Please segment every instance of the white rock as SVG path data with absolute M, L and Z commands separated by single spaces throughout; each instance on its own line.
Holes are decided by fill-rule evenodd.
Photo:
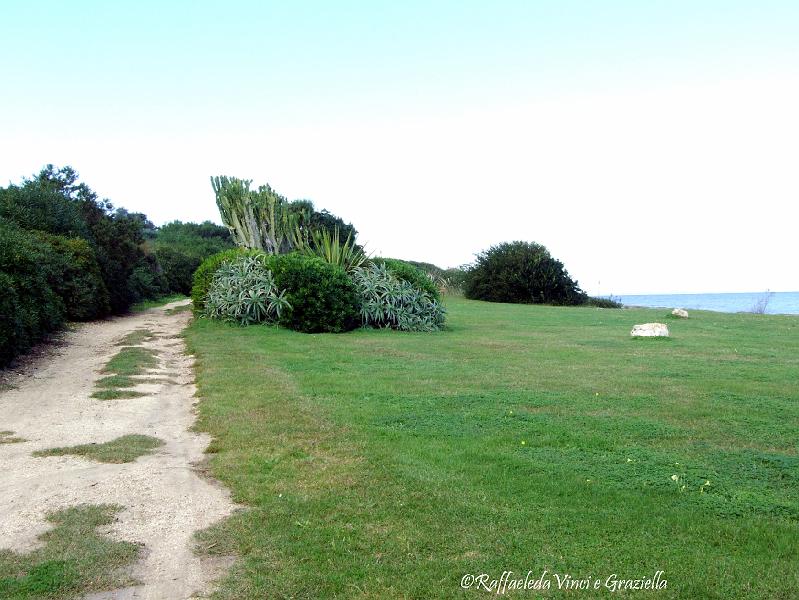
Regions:
M 688 312 L 685 310 L 680 308 L 676 308 L 670 313 L 674 316 L 682 318 L 688 318 Z
M 659 323 L 646 323 L 644 324 L 639 324 L 635 325 L 631 332 L 631 336 L 636 337 L 669 337 L 669 332 L 668 328 L 665 324 Z

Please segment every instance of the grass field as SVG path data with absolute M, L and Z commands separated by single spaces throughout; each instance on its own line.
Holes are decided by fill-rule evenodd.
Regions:
M 626 591 L 615 595 L 693 598 L 796 598 L 799 591 L 799 389 L 799 317 L 693 312 L 689 320 L 666 320 L 666 310 L 609 310 L 492 304 L 449 299 L 449 330 L 429 335 L 364 330 L 342 335 L 307 335 L 270 327 L 241 328 L 198 319 L 185 334 L 198 362 L 200 428 L 213 434 L 211 470 L 248 509 L 201 535 L 200 545 L 213 553 L 241 556 L 219 593 L 221 598 L 429 598 L 480 597 L 489 592 L 461 589 L 463 575 L 544 576 L 551 588 L 508 594 L 514 597 L 560 597 L 556 575 L 590 580 L 591 589 L 573 593 L 575 597 L 607 596 L 606 578 L 641 579 L 662 571 L 668 587 L 655 593 Z M 628 337 L 632 324 L 659 320 L 670 324 L 672 339 L 635 340 Z

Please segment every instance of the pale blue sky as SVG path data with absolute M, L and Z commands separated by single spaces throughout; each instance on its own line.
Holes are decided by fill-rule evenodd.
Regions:
M 98 192 L 126 208 L 146 212 L 154 221 L 218 219 L 208 175 L 227 174 L 268 182 L 290 198 L 305 197 L 355 223 L 371 250 L 451 266 L 470 261 L 474 252 L 503 240 L 526 239 L 545 243 L 588 291 L 606 293 L 798 290 L 795 243 L 798 208 L 799 2 L 701 2 L 688 2 L 148 2 L 0 2 L 3 91 L 0 101 L 0 182 L 16 181 L 48 162 L 73 165 Z

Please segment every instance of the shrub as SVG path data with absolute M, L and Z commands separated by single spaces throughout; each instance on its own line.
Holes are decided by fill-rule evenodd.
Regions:
M 224 264 L 245 255 L 255 256 L 261 254 L 258 250 L 246 250 L 242 248 L 233 248 L 231 249 L 222 251 L 212 255 L 203 260 L 193 275 L 193 284 L 191 290 L 191 295 L 194 311 L 198 314 L 202 313 L 204 307 L 204 303 L 214 276 L 218 269 Z
M 155 259 L 147 254 L 144 244 L 144 231 L 154 228 L 144 215 L 114 208 L 108 200 L 101 200 L 85 183 L 78 183 L 78 175 L 70 166 L 58 169 L 49 164 L 32 178 L 23 180 L 22 185 L 0 189 L 0 216 L 15 222 L 22 229 L 85 239 L 92 249 L 107 293 L 110 311 L 117 314 L 125 312 L 134 301 L 157 296 L 164 286 Z M 149 275 L 142 271 L 151 271 Z
M 385 264 L 374 264 L 354 270 L 353 277 L 360 296 L 362 322 L 365 326 L 386 327 L 407 331 L 434 331 L 443 328 L 445 316 L 445 309 L 428 291 L 419 289 L 409 282 L 395 276 Z
M 84 239 L 59 236 L 36 232 L 35 234 L 42 244 L 52 248 L 51 258 L 45 272 L 51 287 L 62 299 L 66 308 L 66 318 L 75 321 L 87 321 L 107 315 L 110 309 L 108 292 L 102 279 L 94 251 Z
M 587 296 L 570 277 L 561 262 L 553 258 L 545 247 L 539 244 L 517 241 L 497 245 L 478 255 L 476 263 L 468 269 L 465 280 L 464 291 L 467 298 L 496 302 L 567 304 L 573 305 L 586 303 Z
M 379 258 L 372 261 L 377 264 L 382 264 L 386 266 L 393 276 L 400 280 L 408 282 L 417 289 L 427 292 L 435 301 L 440 301 L 440 292 L 432 276 L 423 270 L 405 261 L 388 258 Z
M 193 283 L 193 274 L 205 258 L 219 252 L 233 247 L 228 230 L 209 221 L 199 224 L 176 221 L 164 225 L 152 233 L 151 243 L 167 285 L 169 292 L 190 295 Z
M 286 300 L 284 291 L 278 291 L 272 274 L 265 264 L 265 256 L 248 256 L 244 255 L 230 262 L 223 263 L 215 274 L 205 300 L 204 315 L 211 318 L 215 318 L 244 325 L 267 322 L 276 322 L 284 310 L 291 308 Z
M 611 295 L 611 297 L 588 297 L 587 304 L 590 306 L 601 308 L 616 309 L 623 308 L 623 304 L 618 300 L 614 299 Z
M 0 365 L 5 365 L 18 354 L 28 349 L 63 323 L 66 312 L 63 301 L 51 287 L 47 274 L 54 271 L 58 262 L 52 247 L 41 242 L 36 235 L 0 218 Z
M 193 281 L 193 274 L 202 262 L 202 258 L 187 253 L 182 249 L 160 244 L 153 247 L 169 292 L 190 295 Z
M 144 260 L 134 267 L 128 275 L 126 283 L 127 289 L 126 298 L 128 302 L 136 303 L 161 297 L 168 293 L 168 286 L 163 274 L 159 273 L 157 265 L 157 259 L 152 255 L 145 255 Z
M 266 263 L 274 275 L 274 281 L 278 288 L 284 290 L 290 307 L 281 313 L 280 324 L 295 330 L 308 333 L 321 332 L 341 332 L 350 330 L 356 327 L 358 322 L 358 299 L 356 287 L 343 268 L 327 263 L 319 258 L 293 253 L 282 255 L 273 255 L 268 258 Z

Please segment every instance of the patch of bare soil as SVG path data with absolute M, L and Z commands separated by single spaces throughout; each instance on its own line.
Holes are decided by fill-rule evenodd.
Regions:
M 182 301 L 134 315 L 78 326 L 63 336 L 63 342 L 33 358 L 20 372 L 8 376 L 9 387 L 0 391 L 0 428 L 25 441 L 0 445 L 0 546 L 24 553 L 39 543 L 36 537 L 53 526 L 44 517 L 49 512 L 81 504 L 118 504 L 125 507 L 117 521 L 104 532 L 114 538 L 145 545 L 144 557 L 131 573 L 142 585 L 92 596 L 98 598 L 182 599 L 203 596 L 226 565 L 193 554 L 193 534 L 230 514 L 235 508 L 226 489 L 195 470 L 211 438 L 189 430 L 195 419 L 192 362 L 179 335 L 191 317 L 190 312 L 169 310 L 188 302 Z M 108 360 L 118 352 L 121 337 L 144 327 L 156 335 L 141 344 L 157 352 L 158 366 L 149 373 L 156 380 L 135 387 L 145 396 L 115 400 L 92 399 L 93 384 Z M 32 457 L 33 452 L 58 447 L 107 442 L 130 433 L 151 436 L 165 441 L 154 453 L 123 464 L 100 463 L 76 456 Z

